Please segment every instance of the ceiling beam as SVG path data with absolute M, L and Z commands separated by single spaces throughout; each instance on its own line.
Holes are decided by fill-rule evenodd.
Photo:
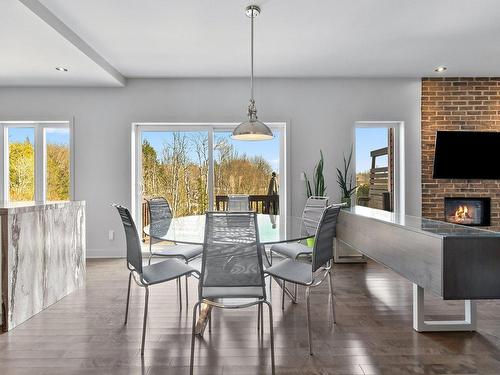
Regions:
M 57 17 L 46 7 L 37 0 L 18 0 L 36 15 L 84 54 L 88 57 L 110 75 L 122 86 L 126 86 L 126 78 L 115 68 L 109 63 L 98 53 L 72 30 Z

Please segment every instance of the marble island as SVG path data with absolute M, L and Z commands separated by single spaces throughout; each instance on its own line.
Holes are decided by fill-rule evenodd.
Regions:
M 0 289 L 2 305 L 0 319 L 3 331 L 10 330 L 85 284 L 85 201 L 66 201 L 64 202 L 0 202 L 0 224 L 1 246 Z

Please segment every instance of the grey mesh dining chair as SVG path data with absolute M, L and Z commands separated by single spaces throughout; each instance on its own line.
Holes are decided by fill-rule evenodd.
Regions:
M 228 195 L 228 200 L 227 211 L 232 212 L 248 212 L 250 208 L 249 205 L 249 196 L 247 195 Z
M 252 212 L 206 212 L 205 234 L 201 272 L 198 291 L 199 299 L 193 309 L 193 322 L 191 348 L 190 373 L 193 374 L 195 339 L 196 312 L 203 303 L 212 308 L 222 308 L 235 309 L 258 305 L 259 319 L 262 328 L 262 319 L 261 315 L 263 304 L 267 304 L 269 313 L 271 357 L 272 374 L 275 372 L 273 324 L 272 306 L 266 299 L 263 265 L 256 214 Z
M 126 306 L 125 319 L 124 324 L 127 324 L 128 320 L 131 284 L 133 278 L 138 286 L 145 288 L 145 297 L 141 351 L 142 356 L 144 352 L 149 296 L 149 286 L 180 278 L 183 276 L 194 274 L 200 274 L 197 270 L 178 259 L 168 259 L 151 265 L 143 266 L 143 262 L 140 241 L 135 224 L 128 209 L 120 205 L 115 204 L 111 205 L 116 208 L 120 216 L 124 228 L 126 241 L 127 255 L 127 267 L 130 271 L 129 275 Z
M 328 275 L 329 281 L 329 288 L 331 303 L 333 324 L 335 321 L 335 312 L 333 288 L 333 281 L 331 273 L 333 256 L 332 248 L 336 230 L 336 225 L 341 206 L 337 205 L 330 205 L 323 212 L 316 234 L 316 238 L 312 252 L 312 262 L 308 263 L 302 262 L 295 259 L 288 258 L 266 269 L 265 273 L 283 281 L 305 286 L 306 303 L 309 351 L 311 356 L 313 353 L 312 348 L 310 306 L 310 292 L 311 288 L 319 286 L 325 279 Z
M 312 196 L 307 199 L 302 216 L 302 222 L 305 229 L 310 236 L 315 234 L 323 212 L 328 205 L 329 197 L 320 197 Z M 296 259 L 302 256 L 311 255 L 312 251 L 311 248 L 299 242 L 294 242 L 290 243 L 281 243 L 272 245 L 270 249 L 271 253 L 276 253 L 284 257 L 289 258 Z
M 149 253 L 149 265 L 153 256 L 175 258 L 180 258 L 186 263 L 202 254 L 203 249 L 202 245 L 187 244 L 161 245 L 152 246 L 156 243 L 165 241 L 160 239 L 167 234 L 173 215 L 168 201 L 162 197 L 155 197 L 147 200 L 150 220 Z M 177 283 L 180 310 L 182 308 L 182 290 L 180 280 Z M 185 291 L 186 307 L 188 304 L 188 278 L 186 275 L 185 282 Z
M 315 196 L 311 196 L 307 200 L 302 213 L 302 222 L 304 229 L 308 235 L 313 235 L 315 234 L 322 216 L 323 212 L 328 205 L 329 197 Z M 293 259 L 306 258 L 310 258 L 312 252 L 312 248 L 300 242 L 290 242 L 288 243 L 280 243 L 272 245 L 270 249 L 270 261 L 273 262 L 273 252 L 283 257 Z M 285 297 L 285 281 L 282 284 L 282 309 L 284 309 Z M 294 285 L 294 295 L 292 301 L 296 304 L 297 296 L 297 285 Z

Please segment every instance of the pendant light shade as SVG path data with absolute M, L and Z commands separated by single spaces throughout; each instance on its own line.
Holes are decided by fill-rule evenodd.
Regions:
M 268 140 L 273 139 L 273 134 L 270 128 L 266 125 L 257 119 L 255 104 L 254 100 L 250 99 L 250 104 L 248 108 L 248 121 L 243 122 L 236 127 L 233 132 L 232 138 L 238 140 L 247 140 L 251 141 Z
M 232 135 L 232 139 L 239 140 L 256 141 L 273 139 L 273 134 L 269 127 L 263 123 L 257 120 L 253 121 L 246 121 L 238 125 L 238 127 L 234 130 Z
M 254 35 L 253 31 L 254 27 L 254 18 L 260 14 L 260 8 L 255 5 L 251 5 L 246 8 L 246 15 L 251 18 L 251 96 L 247 114 L 248 118 L 248 121 L 243 122 L 235 128 L 232 134 L 232 138 L 238 140 L 246 140 L 250 141 L 269 140 L 274 138 L 273 134 L 270 128 L 262 122 L 257 119 L 257 110 L 255 105 L 253 83 L 253 49 Z

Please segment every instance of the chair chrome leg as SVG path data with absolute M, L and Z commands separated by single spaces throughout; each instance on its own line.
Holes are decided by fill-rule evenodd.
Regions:
M 211 317 L 213 309 L 212 308 L 208 314 L 209 331 L 210 334 L 212 330 L 212 317 Z
M 192 375 L 193 373 L 194 359 L 195 339 L 196 318 L 196 312 L 200 305 L 200 302 L 198 302 L 194 305 L 193 310 L 192 328 L 191 345 L 190 366 L 190 374 Z
M 311 330 L 310 313 L 310 287 L 308 287 L 307 286 L 305 296 L 306 294 L 306 301 L 307 321 L 308 335 L 309 351 L 310 355 L 313 355 L 312 346 Z
M 151 260 L 153 255 L 152 252 L 152 239 L 150 236 L 149 243 L 149 254 L 148 265 L 151 265 Z
M 257 326 L 258 334 L 260 331 L 260 327 L 261 315 L 261 311 L 262 305 L 260 304 L 258 304 L 258 312 L 257 310 L 258 315 Z
M 335 304 L 333 290 L 333 278 L 331 274 L 331 270 L 330 269 L 328 273 L 329 283 L 330 295 L 332 311 L 332 317 L 334 325 L 336 323 L 335 310 Z
M 296 305 L 298 298 L 298 284 L 294 284 L 294 294 L 293 303 L 295 303 Z
M 147 318 L 148 310 L 149 290 L 149 289 L 146 285 L 145 290 L 145 304 L 144 308 L 143 327 L 142 339 L 141 352 L 141 356 L 145 355 L 144 354 L 145 341 L 146 331 Z
M 282 280 L 282 310 L 284 310 L 285 292 L 285 282 L 286 281 Z
M 276 374 L 275 373 L 275 363 L 274 346 L 274 342 L 273 321 L 273 313 L 271 304 L 267 301 L 263 302 L 267 304 L 269 312 L 270 332 L 271 355 L 272 373 L 272 375 Z
M 132 278 L 132 273 L 131 271 L 129 275 L 128 286 L 127 296 L 126 307 L 125 316 L 125 320 L 124 324 L 126 325 L 128 320 L 129 304 L 130 298 L 131 282 Z
M 260 307 L 260 322 L 261 320 L 260 331 L 261 337 L 263 340 L 264 329 L 263 306 L 261 302 Z
M 185 278 L 185 296 L 186 308 L 188 308 L 188 275 L 186 275 Z
M 262 339 L 263 335 L 263 329 L 264 331 L 263 323 L 264 325 L 263 318 L 263 307 L 262 303 L 259 303 L 258 306 L 258 322 L 257 327 L 258 333 L 261 337 Z
M 176 279 L 177 281 L 178 292 L 179 298 L 179 308 L 181 312 L 182 310 L 182 290 L 181 283 L 181 279 L 180 277 Z

